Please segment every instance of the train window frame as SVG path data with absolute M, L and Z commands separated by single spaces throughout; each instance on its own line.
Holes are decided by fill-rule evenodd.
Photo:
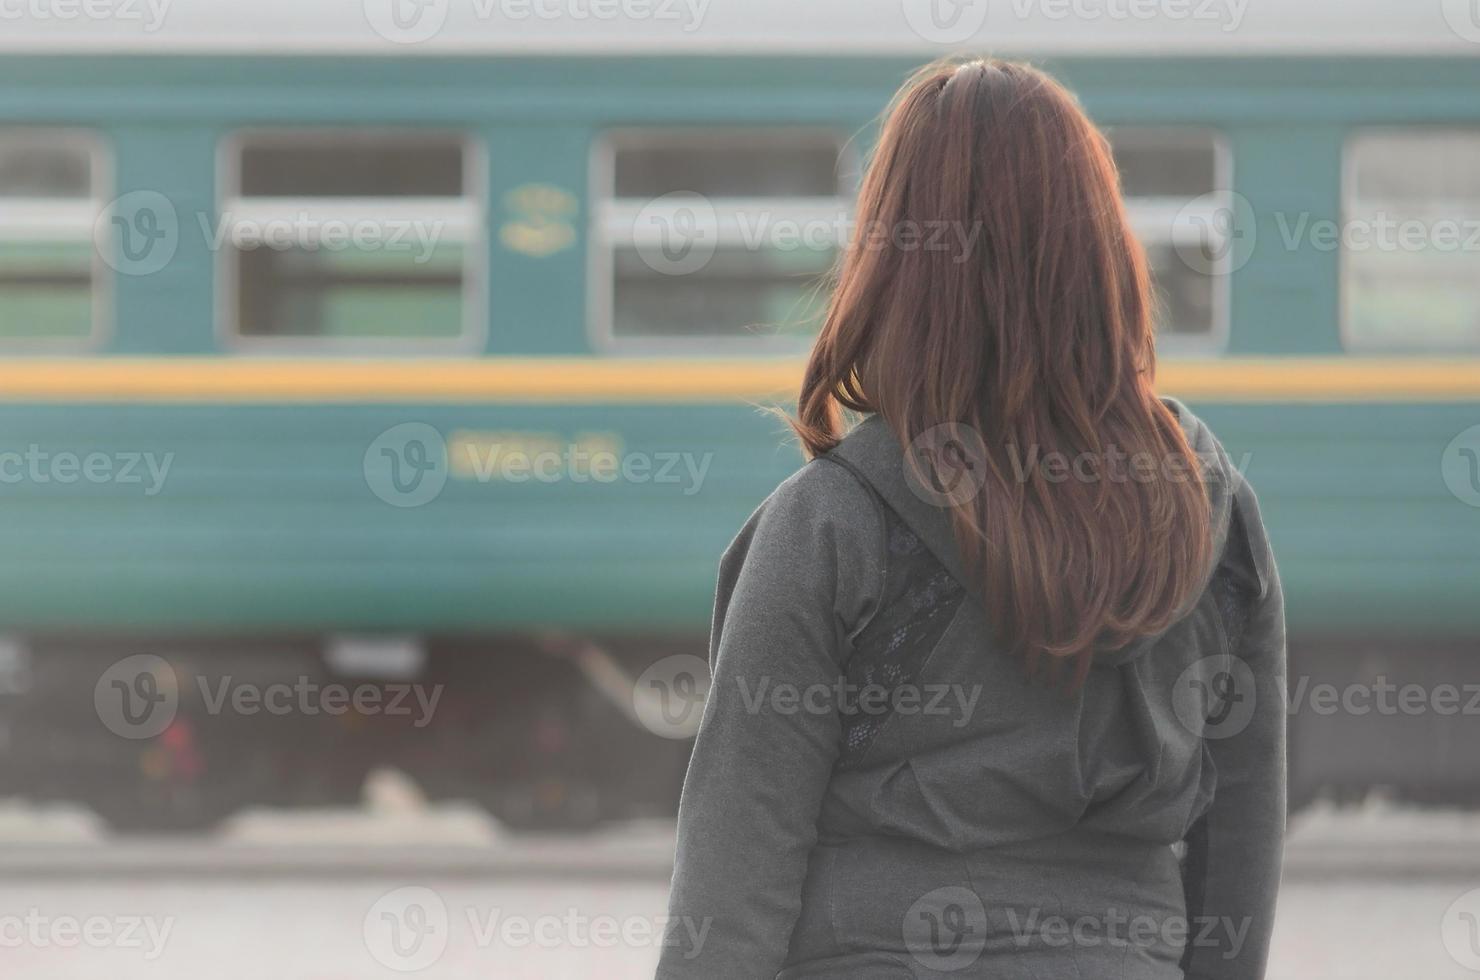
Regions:
M 615 330 L 616 262 L 617 245 L 610 230 L 623 200 L 616 196 L 616 155 L 623 143 L 638 143 L 645 139 L 718 135 L 726 137 L 773 137 L 798 133 L 827 135 L 835 141 L 838 151 L 836 174 L 838 193 L 832 198 L 766 197 L 740 198 L 762 203 L 826 201 L 852 221 L 860 165 L 852 135 L 834 122 L 803 122 L 782 124 L 650 124 L 615 126 L 598 132 L 592 141 L 588 163 L 589 183 L 587 337 L 594 352 L 610 355 L 713 355 L 717 357 L 753 357 L 759 359 L 802 355 L 812 339 L 768 334 L 666 337 L 656 336 L 618 337 Z M 841 253 L 847 241 L 834 243 Z
M 68 220 L 81 225 L 85 218 L 90 261 L 89 289 L 91 313 L 88 333 L 80 336 L 0 338 L 0 355 L 14 356 L 94 353 L 101 349 L 110 338 L 114 312 L 114 272 L 98 243 L 97 223 L 109 208 L 114 177 L 112 156 L 103 135 L 96 130 L 65 125 L 0 124 L 0 139 L 33 138 L 39 141 L 56 141 L 82 150 L 89 159 L 89 192 L 87 197 L 77 199 L 69 209 L 76 212 Z M 46 198 L 34 211 L 38 217 L 45 206 L 71 202 L 70 198 Z
M 1232 280 L 1237 271 L 1231 250 L 1225 250 L 1211 275 L 1212 328 L 1205 334 L 1193 336 L 1156 333 L 1157 354 L 1174 360 L 1223 355 L 1229 347 L 1232 325 Z M 1213 188 L 1201 197 L 1217 196 L 1223 199 L 1221 203 L 1211 203 L 1206 210 L 1214 214 L 1221 208 L 1231 208 L 1237 199 L 1234 183 L 1235 158 L 1232 142 L 1225 130 L 1202 123 L 1155 123 L 1128 122 L 1105 124 L 1104 130 L 1113 147 L 1116 134 L 1147 134 L 1189 142 L 1195 139 L 1210 141 L 1213 152 Z M 1175 196 L 1157 198 L 1124 196 L 1123 201 L 1132 229 L 1143 248 L 1147 248 L 1148 232 L 1174 242 L 1177 226 L 1187 223 L 1189 202 Z
M 1444 346 L 1413 344 L 1364 344 L 1354 340 L 1352 332 L 1353 307 L 1349 287 L 1351 281 L 1350 252 L 1346 245 L 1346 232 L 1356 213 L 1357 172 L 1356 149 L 1365 140 L 1448 134 L 1467 134 L 1480 143 L 1480 122 L 1431 124 L 1354 126 L 1346 133 L 1342 141 L 1340 172 L 1340 209 L 1338 226 L 1341 230 L 1341 241 L 1338 249 L 1337 288 L 1338 334 L 1342 352 L 1357 357 L 1460 357 L 1480 357 L 1480 340 L 1463 346 Z
M 489 232 L 487 210 L 488 164 L 484 146 L 468 131 L 454 128 L 378 123 L 365 125 L 329 123 L 285 126 L 249 127 L 230 132 L 217 143 L 216 220 L 224 225 L 227 212 L 252 198 L 241 193 L 243 149 L 250 143 L 269 141 L 301 145 L 314 140 L 330 141 L 344 135 L 381 138 L 389 142 L 409 142 L 440 137 L 461 147 L 463 172 L 461 198 L 406 197 L 406 202 L 463 201 L 468 230 L 463 243 L 462 330 L 455 336 L 426 338 L 396 337 L 257 336 L 243 333 L 239 319 L 239 278 L 235 250 L 227 244 L 213 250 L 216 337 L 223 350 L 242 355 L 296 355 L 417 356 L 478 355 L 484 353 L 489 340 Z M 292 198 L 262 197 L 274 203 L 331 200 L 323 197 L 305 196 Z M 350 201 L 382 200 L 386 198 L 346 198 Z

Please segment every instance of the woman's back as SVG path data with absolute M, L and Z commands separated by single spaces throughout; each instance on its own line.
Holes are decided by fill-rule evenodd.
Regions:
M 1063 88 L 1027 66 L 976 61 L 922 70 L 892 108 L 860 197 L 859 222 L 804 381 L 795 427 L 813 460 L 771 496 L 740 532 L 721 562 L 711 646 L 713 681 L 681 802 L 671 915 L 659 978 L 962 976 L 1147 980 L 1262 977 L 1277 888 L 1284 817 L 1284 625 L 1280 586 L 1253 494 L 1205 425 L 1154 393 L 1153 298 L 1143 256 L 1128 227 L 1107 145 Z M 957 256 L 928 254 L 887 231 L 927 221 L 962 223 L 973 250 Z M 868 418 L 845 433 L 844 409 Z
M 723 561 L 713 649 L 714 681 L 685 791 L 670 929 L 659 977 L 822 977 L 1163 978 L 1194 977 L 1261 976 L 1277 886 L 1283 818 L 1283 619 L 1278 584 L 1253 495 L 1206 428 L 1180 405 L 1177 412 L 1208 469 L 1219 563 L 1192 608 L 1165 633 L 1098 659 L 1077 696 L 1025 677 L 1020 661 L 992 648 L 981 606 L 963 585 L 946 514 L 912 489 L 900 447 L 881 419 L 866 421 L 827 458 L 816 460 L 776 491 L 745 527 Z

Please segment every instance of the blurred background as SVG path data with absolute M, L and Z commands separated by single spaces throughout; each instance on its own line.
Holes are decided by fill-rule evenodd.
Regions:
M 1480 966 L 1480 604 L 1480 4 L 1460 0 L 0 0 L 0 972 L 26 978 L 644 977 L 656 963 L 682 769 L 704 694 L 706 638 L 718 556 L 749 513 L 802 460 L 775 414 L 795 388 L 880 111 L 912 67 L 960 51 L 1030 58 L 1062 77 L 1109 133 L 1161 297 L 1161 388 L 1199 411 L 1258 489 L 1285 583 L 1289 613 L 1292 834 L 1272 978 L 1464 977 Z

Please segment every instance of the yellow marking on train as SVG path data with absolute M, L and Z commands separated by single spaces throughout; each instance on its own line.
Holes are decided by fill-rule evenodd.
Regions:
M 801 366 L 793 360 L 757 362 L 572 358 L 483 358 L 421 360 L 337 359 L 291 360 L 236 358 L 93 359 L 0 361 L 0 401 L 326 402 L 559 403 L 666 402 L 674 401 L 729 402 L 751 398 L 775 398 L 796 390 Z
M 579 210 L 579 199 L 572 193 L 554 185 L 534 183 L 522 185 L 508 192 L 502 199 L 511 216 L 500 228 L 499 239 L 506 248 L 536 258 L 544 258 L 573 246 L 578 238 L 574 222 Z
M 577 404 L 774 401 L 795 396 L 803 366 L 798 359 L 520 358 L 420 359 L 114 358 L 0 360 L 0 402 L 346 403 L 550 403 Z M 1289 357 L 1162 361 L 1158 390 L 1190 400 L 1245 402 L 1460 402 L 1480 400 L 1480 359 L 1389 359 Z
M 1284 358 L 1235 358 L 1216 360 L 1165 360 L 1158 365 L 1157 391 L 1191 400 L 1250 402 L 1275 401 L 1338 402 L 1458 402 L 1480 399 L 1480 359 L 1458 358 L 1446 360 L 1288 357 Z

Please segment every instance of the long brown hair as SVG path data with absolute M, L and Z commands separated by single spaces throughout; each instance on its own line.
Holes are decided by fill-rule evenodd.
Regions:
M 965 564 L 978 579 L 999 642 L 1025 657 L 1031 674 L 1045 654 L 1056 678 L 1063 662 L 1074 661 L 1073 687 L 1082 683 L 1097 649 L 1114 649 L 1168 627 L 1198 591 L 1210 563 L 1209 504 L 1197 460 L 1174 415 L 1154 394 L 1154 299 L 1143 251 L 1129 228 L 1108 143 L 1065 88 L 1032 66 L 993 60 L 928 65 L 906 83 L 889 110 L 860 193 L 856 221 L 825 320 L 807 366 L 794 426 L 809 455 L 825 454 L 843 437 L 842 409 L 880 414 L 903 445 L 917 449 L 945 430 L 957 455 L 966 444 L 974 485 L 946 499 Z M 927 452 L 908 452 L 914 474 L 935 463 Z

